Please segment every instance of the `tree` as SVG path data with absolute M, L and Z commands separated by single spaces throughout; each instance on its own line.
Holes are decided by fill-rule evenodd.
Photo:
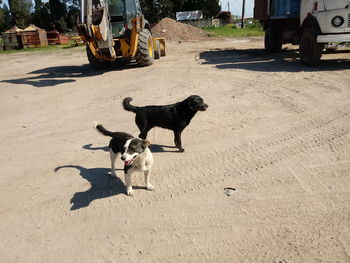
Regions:
M 32 7 L 32 3 L 31 0 L 9 0 L 10 11 L 12 19 L 11 20 L 12 25 L 16 25 L 20 27 L 21 28 L 23 28 L 29 25 L 31 21 L 31 14 L 30 12 Z
M 66 20 L 67 26 L 70 29 L 76 30 L 77 19 L 79 15 L 80 9 L 80 1 L 78 0 L 68 0 L 67 5 L 67 7 L 68 11 Z
M 66 15 L 67 13 L 66 6 L 65 2 L 58 0 L 49 0 L 49 6 L 52 19 L 56 29 L 61 32 L 63 32 L 67 31 Z
M 157 0 L 153 1 L 153 7 L 156 12 L 157 12 L 156 15 L 157 22 L 163 18 L 166 17 L 174 17 L 174 11 L 173 13 L 174 6 L 171 0 Z
M 151 23 L 155 23 L 165 17 L 175 17 L 173 1 L 169 0 L 141 0 L 141 4 L 145 18 Z
M 221 9 L 219 4 L 219 0 L 185 0 L 184 4 L 181 11 L 190 11 L 201 10 L 203 14 L 204 18 L 211 18 L 217 15 Z
M 3 32 L 7 30 L 11 27 L 10 20 L 11 20 L 10 11 L 7 5 L 5 3 L 2 8 L 1 6 L 0 9 L 0 32 Z
M 199 10 L 202 10 L 203 16 L 205 18 L 210 18 L 214 17 L 220 12 L 221 8 L 219 2 L 219 0 L 204 0 L 202 3 L 201 9 Z
M 186 0 L 173 0 L 174 12 L 182 11 L 186 11 L 184 10 L 182 10 L 182 8 Z
M 50 14 L 49 3 L 44 3 L 40 0 L 35 0 L 35 6 L 34 11 L 32 14 L 32 23 L 39 27 L 44 29 L 47 30 L 51 30 L 54 28 L 54 24 Z

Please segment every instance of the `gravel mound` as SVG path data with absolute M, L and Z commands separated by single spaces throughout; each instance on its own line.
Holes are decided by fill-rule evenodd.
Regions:
M 206 32 L 201 29 L 182 23 L 176 21 L 170 18 L 164 18 L 151 29 L 153 37 L 164 37 L 168 40 L 201 40 L 205 39 L 208 35 Z

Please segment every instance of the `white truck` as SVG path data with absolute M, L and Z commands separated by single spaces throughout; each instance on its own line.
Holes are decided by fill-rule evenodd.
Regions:
M 316 65 L 320 59 L 324 48 L 330 47 L 334 44 L 346 43 L 350 42 L 350 0 L 255 0 L 254 14 L 254 18 L 259 20 L 263 25 L 265 32 L 265 50 L 268 52 L 277 52 L 281 50 L 282 44 L 289 43 L 299 45 L 300 61 L 304 64 L 310 66 Z

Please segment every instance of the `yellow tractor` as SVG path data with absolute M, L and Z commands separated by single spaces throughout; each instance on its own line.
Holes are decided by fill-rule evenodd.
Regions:
M 143 16 L 139 0 L 81 0 L 81 7 L 78 28 L 79 34 L 86 44 L 86 49 L 87 55 L 90 65 L 96 68 L 104 68 L 109 66 L 111 62 L 121 59 L 130 61 L 134 59 L 139 66 L 147 66 L 153 64 L 154 60 L 166 55 L 165 38 L 160 38 L 152 37 L 150 26 L 148 22 Z

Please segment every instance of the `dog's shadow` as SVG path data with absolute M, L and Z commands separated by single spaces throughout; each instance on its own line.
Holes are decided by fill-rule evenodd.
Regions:
M 154 153 L 166 152 L 175 153 L 180 152 L 176 146 L 171 146 L 155 144 L 151 144 L 149 148 L 150 148 L 151 152 Z M 166 150 L 167 148 L 170 149 L 174 149 L 172 150 Z
M 76 210 L 85 207 L 89 206 L 90 203 L 95 200 L 121 194 L 125 194 L 125 186 L 121 179 L 117 177 L 113 178 L 109 175 L 110 169 L 106 168 L 87 168 L 77 165 L 66 165 L 60 166 L 54 169 L 55 172 L 63 168 L 74 168 L 79 170 L 81 177 L 85 179 L 91 184 L 91 188 L 86 191 L 82 192 L 78 192 L 73 195 L 70 202 L 72 205 L 71 210 Z M 122 170 L 121 168 L 116 170 Z
M 83 149 L 95 151 L 96 150 L 101 150 L 107 152 L 109 152 L 109 148 L 108 146 L 100 147 L 92 147 L 92 146 L 91 142 L 90 144 L 83 145 L 82 147 Z

